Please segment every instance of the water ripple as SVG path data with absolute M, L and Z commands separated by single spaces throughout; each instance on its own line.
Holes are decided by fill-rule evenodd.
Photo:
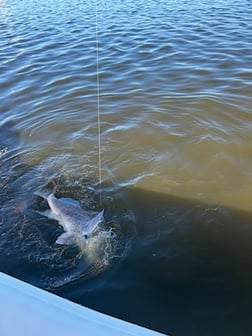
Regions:
M 219 266 L 227 252 L 232 249 L 226 276 L 230 279 L 231 272 L 243 276 L 245 255 L 251 255 L 249 248 L 251 239 L 245 244 L 251 230 L 246 225 L 244 237 L 240 230 L 241 216 L 232 217 L 234 207 L 251 213 L 252 117 L 252 56 L 251 52 L 252 30 L 252 2 L 245 0 L 180 0 L 98 1 L 98 26 L 96 27 L 96 2 L 76 0 L 25 0 L 0 0 L 0 88 L 1 92 L 0 123 L 1 210 L 0 227 L 2 237 L 0 248 L 6 249 L 11 264 L 5 267 L 16 269 L 15 259 L 20 268 L 28 253 L 29 257 L 27 274 L 44 274 L 43 278 L 50 289 L 82 278 L 77 266 L 85 270 L 85 265 L 76 264 L 70 250 L 64 252 L 50 245 L 56 233 L 50 225 L 40 230 L 41 222 L 30 212 L 29 203 L 34 205 L 33 190 L 49 180 L 56 180 L 61 188 L 80 199 L 92 208 L 97 197 L 95 191 L 98 186 L 109 194 L 104 202 L 113 221 L 118 221 L 117 208 L 125 209 L 127 201 L 136 211 L 139 231 L 133 259 L 134 272 L 126 262 L 118 274 L 128 270 L 129 278 L 110 282 L 113 292 L 127 283 L 133 288 L 140 278 L 145 293 L 153 293 L 153 299 L 160 288 L 159 310 L 152 314 L 154 328 L 170 333 L 170 323 L 175 323 L 174 334 L 188 334 L 188 327 L 183 331 L 180 318 L 176 325 L 177 316 L 188 318 L 181 310 L 192 312 L 191 320 L 203 321 L 199 306 L 210 321 L 209 308 L 197 292 L 204 281 L 204 270 L 213 274 L 207 278 L 206 292 L 209 296 L 215 282 L 223 289 L 216 294 L 225 301 L 223 290 L 229 281 L 221 276 Z M 97 28 L 99 41 L 100 116 L 102 171 L 103 187 L 98 184 L 97 66 L 96 33 Z M 124 221 L 125 226 L 119 241 L 125 248 L 130 229 Z M 240 283 L 237 279 L 236 312 L 243 301 Z M 172 292 L 166 287 L 176 288 L 179 279 L 186 281 L 183 290 Z M 183 299 L 179 310 L 177 302 L 184 292 L 188 297 L 188 307 Z M 188 293 L 196 282 L 198 287 L 192 300 Z M 191 333 L 203 335 L 206 329 L 205 325 Z M 229 304 L 222 303 L 218 311 L 220 317 Z M 138 306 L 134 311 L 141 324 L 148 314 L 140 319 Z M 164 306 L 162 286 L 169 295 Z M 164 307 L 171 320 L 163 322 Z M 141 192 L 139 199 L 127 189 Z M 217 322 L 212 334 L 217 335 L 220 331 Z M 237 317 L 230 313 L 227 325 Z M 210 269 L 208 253 L 214 255 Z M 240 308 L 240 317 L 244 320 L 244 309 Z M 239 252 L 241 264 L 236 264 Z M 218 253 L 210 252 L 217 246 Z M 170 311 L 167 302 L 172 302 Z M 217 314 L 210 317 L 215 321 Z M 237 237 L 240 242 L 236 247 Z M 251 220 L 245 216 L 250 225 Z

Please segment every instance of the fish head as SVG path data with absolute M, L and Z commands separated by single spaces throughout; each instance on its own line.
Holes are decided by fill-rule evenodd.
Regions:
M 91 218 L 88 222 L 86 222 L 84 226 L 84 231 L 83 229 L 82 234 L 83 238 L 88 239 L 88 237 L 96 231 L 98 226 L 103 220 L 103 216 L 104 210 L 100 211 L 95 217 Z

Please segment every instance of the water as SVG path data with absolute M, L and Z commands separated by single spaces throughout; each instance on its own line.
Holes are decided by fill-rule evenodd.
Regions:
M 1 0 L 0 5 L 0 165 L 1 169 L 0 190 L 0 270 L 77 302 L 120 318 L 172 335 L 251 335 L 252 227 L 251 199 L 252 189 L 251 167 L 252 161 L 252 6 L 250 1 L 216 0 L 98 1 L 98 27 L 96 27 L 96 1 L 21 0 Z M 33 191 L 52 181 L 57 185 L 57 195 L 78 199 L 83 207 L 91 211 L 105 210 L 105 221 L 98 237 L 90 243 L 84 256 L 76 246 L 60 247 L 53 244 L 62 230 L 56 223 L 39 215 L 37 211 L 43 205 Z M 96 28 L 98 28 L 99 46 L 101 128 L 102 186 L 99 186 L 97 120 Z

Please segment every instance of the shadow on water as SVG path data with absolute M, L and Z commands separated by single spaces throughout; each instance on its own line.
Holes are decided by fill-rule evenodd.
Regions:
M 132 209 L 136 217 L 138 233 L 131 254 L 105 287 L 97 292 L 84 294 L 81 299 L 75 297 L 79 302 L 131 321 L 174 335 L 251 335 L 252 265 L 252 213 L 222 207 L 215 204 L 209 204 L 197 202 L 177 197 L 136 189 L 122 191 L 122 198 L 127 201 L 127 206 Z
M 17 155 L 8 155 L 7 149 L 0 156 L 1 167 L 0 193 L 1 197 L 0 226 L 0 270 L 61 295 L 81 304 L 126 320 L 172 335 L 251 335 L 252 293 L 251 287 L 252 277 L 252 213 L 221 206 L 133 188 L 118 189 L 111 187 L 103 191 L 106 224 L 114 229 L 117 244 L 112 244 L 112 249 L 109 253 L 108 264 L 104 266 L 100 259 L 95 262 L 87 263 L 74 246 L 62 248 L 54 245 L 56 237 L 63 231 L 60 227 L 37 214 L 36 210 L 40 205 L 32 190 L 36 183 L 27 185 L 29 179 L 35 180 L 39 171 L 20 162 Z M 66 195 L 83 200 L 82 205 L 92 209 L 97 207 L 97 195 L 91 187 L 92 183 L 83 179 L 78 185 L 73 185 L 71 179 L 61 177 L 56 180 L 58 187 L 58 196 Z M 39 176 L 37 184 L 42 180 Z

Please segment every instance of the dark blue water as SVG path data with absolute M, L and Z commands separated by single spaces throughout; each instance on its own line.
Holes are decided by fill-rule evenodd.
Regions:
M 147 1 L 78 1 L 6 0 L 0 2 L 0 230 L 0 270 L 86 306 L 167 334 L 182 336 L 251 335 L 252 293 L 251 289 L 252 223 L 251 203 L 252 187 L 251 171 L 252 159 L 252 6 L 250 1 L 197 1 L 175 0 Z M 79 200 L 83 208 L 92 211 L 105 210 L 105 221 L 98 234 L 82 251 L 76 246 L 56 246 L 55 241 L 63 230 L 57 223 L 41 216 L 37 211 L 47 206 L 33 192 L 53 181 L 57 197 L 66 196 Z M 99 155 L 97 103 L 97 50 L 100 85 L 99 89 L 102 184 L 99 184 Z

